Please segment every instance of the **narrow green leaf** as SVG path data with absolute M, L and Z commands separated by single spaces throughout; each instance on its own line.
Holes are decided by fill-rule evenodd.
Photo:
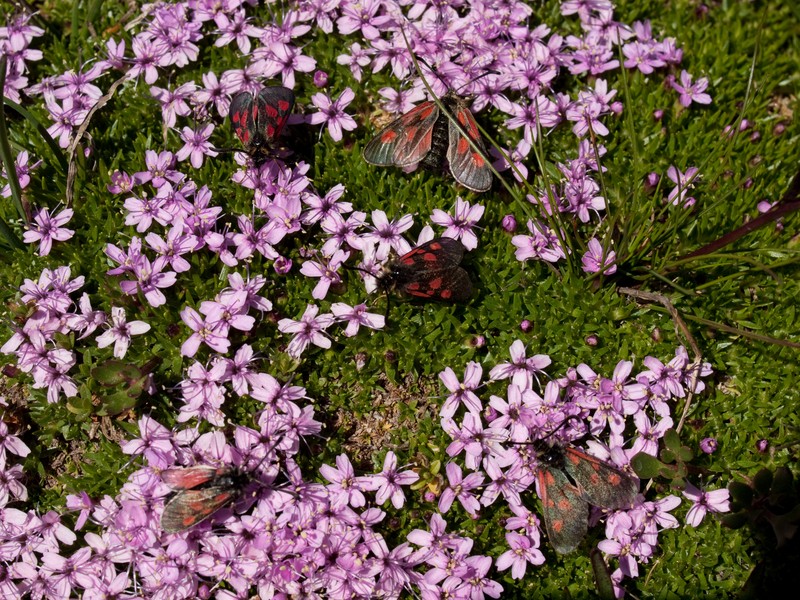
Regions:
M 3 219 L 0 219 L 0 238 L 3 243 L 0 246 L 4 246 L 4 250 L 10 250 L 14 248 L 22 250 L 26 247 L 19 238 L 15 235 L 13 231 Z
M 613 583 L 607 566 L 600 551 L 595 548 L 590 551 L 590 558 L 595 579 L 596 589 L 601 600 L 613 600 L 615 597 Z
M 22 198 L 21 189 L 16 171 L 14 155 L 12 153 L 9 142 L 5 114 L 5 99 L 4 94 L 0 93 L 0 128 L 0 158 L 5 168 L 7 180 L 10 188 L 12 200 L 19 216 L 26 224 L 28 217 L 22 203 Z M 7 63 L 7 56 L 3 55 L 0 59 L 0 92 L 4 91 Z
M 16 112 L 22 117 L 27 120 L 36 127 L 37 131 L 45 142 L 50 148 L 55 161 L 54 166 L 62 175 L 66 174 L 68 167 L 67 159 L 63 151 L 49 133 L 46 126 L 39 120 L 37 116 L 18 104 L 8 99 L 4 99 L 5 104 Z

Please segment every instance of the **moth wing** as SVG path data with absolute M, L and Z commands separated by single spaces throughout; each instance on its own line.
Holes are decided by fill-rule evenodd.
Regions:
M 282 86 L 273 86 L 262 89 L 259 93 L 257 99 L 257 115 L 258 121 L 257 128 L 259 133 L 264 136 L 267 143 L 272 143 L 277 139 L 286 123 L 295 103 L 294 93 L 289 89 Z
M 364 149 L 363 156 L 366 162 L 379 166 L 396 166 L 401 167 L 408 166 L 418 163 L 430 152 L 433 129 L 440 112 L 435 103 L 426 100 L 388 125 L 370 141 Z
M 256 126 L 257 122 L 253 110 L 254 102 L 252 94 L 248 92 L 241 92 L 232 99 L 229 111 L 230 119 L 236 135 L 245 146 L 249 144 L 256 130 Z
M 448 237 L 441 237 L 426 242 L 416 247 L 398 259 L 399 264 L 405 267 L 410 267 L 418 269 L 441 269 L 450 266 L 457 266 L 461 262 L 464 252 L 464 247 L 459 241 Z
M 447 157 L 451 173 L 456 181 L 465 187 L 476 192 L 484 192 L 490 190 L 492 183 L 492 173 L 485 159 L 486 149 L 475 120 L 471 112 L 463 102 L 458 102 L 455 106 L 453 111 L 456 120 L 481 152 L 474 150 L 466 137 L 461 132 L 454 122 L 449 122 L 449 140 L 447 152 Z
M 202 489 L 192 489 L 181 491 L 165 505 L 160 521 L 162 529 L 168 533 L 176 533 L 189 528 L 201 522 L 223 507 L 235 500 L 238 494 L 238 490 L 231 487 L 212 486 Z
M 580 490 L 569 481 L 565 473 L 557 469 L 542 467 L 537 472 L 540 494 L 543 507 L 543 516 L 549 540 L 554 549 L 560 554 L 565 554 L 574 550 L 581 542 L 588 530 L 589 507 Z
M 402 292 L 414 297 L 425 299 L 430 299 L 448 302 L 464 302 L 470 298 L 473 290 L 471 281 L 466 271 L 460 267 L 454 266 L 444 269 L 427 271 L 419 275 L 411 281 L 404 283 L 399 286 Z
M 162 480 L 174 490 L 188 490 L 207 483 L 219 474 L 220 470 L 216 467 L 205 465 L 198 465 L 190 467 L 167 469 L 161 472 Z
M 564 449 L 565 458 L 564 465 L 567 472 L 580 488 L 583 496 L 589 503 L 600 508 L 613 509 L 619 509 L 628 508 L 633 505 L 639 490 L 639 484 L 636 478 L 597 458 L 575 448 L 568 447 Z

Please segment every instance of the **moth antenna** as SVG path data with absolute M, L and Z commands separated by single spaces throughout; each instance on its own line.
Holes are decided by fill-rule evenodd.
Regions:
M 581 418 L 577 415 L 567 415 L 561 423 L 555 428 L 542 437 L 537 439 L 537 441 L 545 440 L 550 437 L 553 436 L 568 425 L 569 422 L 574 419 L 585 426 L 585 424 Z

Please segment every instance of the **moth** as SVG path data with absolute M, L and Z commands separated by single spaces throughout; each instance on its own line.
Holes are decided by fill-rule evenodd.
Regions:
M 443 237 L 431 240 L 418 246 L 407 253 L 388 262 L 378 277 L 378 288 L 386 292 L 397 290 L 409 296 L 426 300 L 434 300 L 457 303 L 467 301 L 473 293 L 472 283 L 466 271 L 459 266 L 465 249 L 460 242 L 451 238 Z
M 492 186 L 492 173 L 485 158 L 486 149 L 475 120 L 465 101 L 451 91 L 440 99 L 467 135 L 462 134 L 458 126 L 432 101 L 423 102 L 388 125 L 369 142 L 362 153 L 365 161 L 373 165 L 405 167 L 417 164 L 432 170 L 441 170 L 447 167 L 455 180 L 466 188 L 476 192 L 487 192 Z M 469 140 L 475 143 L 477 151 L 470 145 Z
M 254 95 L 249 92 L 241 92 L 234 97 L 231 103 L 229 115 L 235 132 L 245 148 L 248 154 L 256 160 L 263 160 L 272 156 L 278 139 L 295 104 L 295 96 L 291 90 L 282 86 L 272 86 L 264 88 Z
M 210 517 L 219 510 L 232 504 L 241 497 L 247 485 L 252 479 L 248 473 L 229 466 L 217 467 L 206 465 L 198 465 L 189 467 L 165 469 L 161 474 L 162 478 L 177 494 L 166 503 L 160 521 L 162 529 L 168 533 L 175 533 L 188 529 Z
M 589 505 L 607 509 L 623 509 L 633 505 L 639 490 L 639 484 L 635 478 L 611 465 L 572 446 L 548 445 L 541 441 L 534 443 L 538 461 L 537 476 L 543 509 L 543 516 L 549 540 L 556 551 L 561 554 L 569 553 L 578 546 L 588 531 Z

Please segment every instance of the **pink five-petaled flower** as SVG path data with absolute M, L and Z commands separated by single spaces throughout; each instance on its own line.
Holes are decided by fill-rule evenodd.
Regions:
M 9 501 L 19 500 L 23 502 L 28 500 L 27 489 L 22 482 L 26 479 L 21 465 L 17 464 L 10 467 L 6 466 L 6 457 L 3 453 L 0 457 L 0 506 L 6 507 Z
M 320 111 L 307 116 L 307 122 L 314 125 L 321 124 L 327 124 L 329 134 L 333 140 L 337 142 L 342 140 L 344 130 L 350 131 L 356 129 L 357 125 L 354 119 L 349 115 L 344 112 L 344 108 L 351 103 L 355 96 L 353 92 L 348 86 L 335 101 L 332 101 L 328 95 L 321 92 L 313 95 L 311 99 L 312 102 Z
M 281 332 L 295 334 L 288 346 L 287 353 L 294 358 L 298 358 L 308 346 L 310 342 L 319 347 L 327 349 L 331 347 L 331 342 L 322 332 L 335 322 L 335 316 L 328 313 L 317 316 L 319 309 L 317 305 L 309 304 L 298 322 L 287 318 L 281 319 L 278 323 L 278 328 Z
M 616 255 L 612 249 L 604 256 L 602 245 L 596 238 L 592 238 L 588 244 L 588 249 L 582 258 L 582 269 L 588 273 L 596 273 L 603 269 L 603 275 L 610 275 L 616 272 L 617 268 L 615 263 Z
M 36 161 L 32 164 L 29 164 L 29 153 L 24 150 L 19 152 L 15 160 L 15 169 L 19 185 L 21 189 L 26 188 L 30 183 L 31 178 L 29 173 L 34 169 L 39 167 L 42 162 L 41 160 Z M 10 184 L 6 183 L 0 192 L 1 197 L 11 197 L 11 192 Z M 0 176 L 8 178 L 4 167 Z
M 214 123 L 209 123 L 199 129 L 195 130 L 188 127 L 184 127 L 181 134 L 181 138 L 185 144 L 176 154 L 177 161 L 183 161 L 189 158 L 191 164 L 195 169 L 199 169 L 202 165 L 206 156 L 213 157 L 219 155 L 214 149 L 213 144 L 208 141 L 214 129 Z
M 418 529 L 411 531 L 407 536 L 408 541 L 421 547 L 412 555 L 414 559 L 425 561 L 433 555 L 441 553 L 443 549 L 447 548 L 454 549 L 458 546 L 457 536 L 446 532 L 446 522 L 439 513 L 433 513 L 429 523 L 429 531 Z
M 151 262 L 145 255 L 140 255 L 130 264 L 130 270 L 137 280 L 124 280 L 120 282 L 120 287 L 125 294 L 135 295 L 139 292 L 143 293 L 149 304 L 154 307 L 158 307 L 166 303 L 166 296 L 158 289 L 171 287 L 176 281 L 176 273 L 172 271 L 161 272 L 169 265 L 167 257 L 160 256 Z
M 181 346 L 181 355 L 191 357 L 197 353 L 201 342 L 205 344 L 215 351 L 223 354 L 227 352 L 230 346 L 230 341 L 227 337 L 228 329 L 224 327 L 221 321 L 210 324 L 215 320 L 210 317 L 204 319 L 197 311 L 190 307 L 186 307 L 180 313 L 181 318 L 188 327 L 194 332 Z
M 397 458 L 393 451 L 389 451 L 386 455 L 381 473 L 376 474 L 368 478 L 368 482 L 365 485 L 365 489 L 377 490 L 375 501 L 379 505 L 384 504 L 390 497 L 392 504 L 396 509 L 400 509 L 403 505 L 405 500 L 403 492 L 400 486 L 405 485 L 410 485 L 416 482 L 420 478 L 417 474 L 410 470 L 399 472 L 397 468 Z
M 606 554 L 618 558 L 622 572 L 629 577 L 638 577 L 638 564 L 635 556 L 649 557 L 652 553 L 652 548 L 647 544 L 633 538 L 639 529 L 639 524 L 634 521 L 630 514 L 622 512 L 614 515 L 613 531 L 608 530 L 613 528 L 610 523 L 606 528 L 606 534 L 610 538 L 600 542 L 597 547 Z
M 478 500 L 471 492 L 474 489 L 478 488 L 483 484 L 484 476 L 479 473 L 471 473 L 464 479 L 460 466 L 457 463 L 449 462 L 446 467 L 446 473 L 449 481 L 449 485 L 442 493 L 439 500 L 438 507 L 440 513 L 444 514 L 449 510 L 454 500 L 458 499 L 461 504 L 468 514 L 472 516 L 476 515 L 481 506 Z
M 51 250 L 53 240 L 58 241 L 64 241 L 69 239 L 75 234 L 74 230 L 64 228 L 63 226 L 71 219 L 74 213 L 73 209 L 64 209 L 60 213 L 51 215 L 48 208 L 44 207 L 35 212 L 34 218 L 35 224 L 32 224 L 30 229 L 23 234 L 23 239 L 25 243 L 32 243 L 39 242 L 39 256 L 47 256 Z
M 685 490 L 682 492 L 683 496 L 692 501 L 693 505 L 689 510 L 686 516 L 686 522 L 693 527 L 697 527 L 701 523 L 707 512 L 721 513 L 730 511 L 729 491 L 724 488 L 708 492 L 702 491 L 691 484 L 687 482 Z
M 560 241 L 554 231 L 545 223 L 538 221 L 528 220 L 527 227 L 532 236 L 524 235 L 516 235 L 512 237 L 512 244 L 516 247 L 515 256 L 517 260 L 524 261 L 533 258 L 550 262 L 556 262 L 566 257 Z
M 173 433 L 154 419 L 148 416 L 143 416 L 138 422 L 140 435 L 121 444 L 122 453 L 135 456 L 143 455 L 149 466 L 156 468 L 165 468 L 174 463 L 176 458 L 175 445 L 173 441 Z
M 506 540 L 510 549 L 497 558 L 496 565 L 497 569 L 501 571 L 511 567 L 511 574 L 513 579 L 520 579 L 524 577 L 526 569 L 528 563 L 535 565 L 540 565 L 544 563 L 544 556 L 538 548 L 538 543 L 535 543 L 529 536 L 513 532 L 510 532 L 506 534 Z
M 700 78 L 692 85 L 692 77 L 687 71 L 682 70 L 680 77 L 680 84 L 676 83 L 673 77 L 670 83 L 671 87 L 679 93 L 680 97 L 679 101 L 682 106 L 687 107 L 693 102 L 700 104 L 710 104 L 712 100 L 709 94 L 705 93 L 709 83 L 707 78 Z
M 483 409 L 480 400 L 473 391 L 479 387 L 482 375 L 482 368 L 480 364 L 475 362 L 470 362 L 465 369 L 464 382 L 459 382 L 453 370 L 449 367 L 439 374 L 439 378 L 451 393 L 446 400 L 441 409 L 440 416 L 447 419 L 454 415 L 461 402 L 471 413 L 480 414 Z
M 450 215 L 439 209 L 434 210 L 431 217 L 431 221 L 439 225 L 447 228 L 442 236 L 450 237 L 461 241 L 464 246 L 467 250 L 473 250 L 478 246 L 478 241 L 476 236 L 472 230 L 483 215 L 485 208 L 479 204 L 471 205 L 457 196 L 455 211 L 455 216 L 451 217 Z
M 77 339 L 82 339 L 92 334 L 98 327 L 106 322 L 107 318 L 105 311 L 96 311 L 92 310 L 90 297 L 85 292 L 81 297 L 78 303 L 81 313 L 72 313 L 65 315 L 66 325 L 73 331 L 80 331 L 82 335 Z
M 331 312 L 336 316 L 337 320 L 342 322 L 347 321 L 347 325 L 344 332 L 346 337 L 351 337 L 356 335 L 361 325 L 373 329 L 382 329 L 385 324 L 385 316 L 367 312 L 367 306 L 363 303 L 352 307 L 344 303 L 335 303 L 331 305 Z
M 338 271 L 341 266 L 350 256 L 349 252 L 338 249 L 330 258 L 322 257 L 321 262 L 311 261 L 305 261 L 301 267 L 300 272 L 307 277 L 319 277 L 320 280 L 312 292 L 312 298 L 320 300 L 325 298 L 331 285 L 341 284 L 341 278 Z
M 487 578 L 486 575 L 492 564 L 492 559 L 487 556 L 471 556 L 465 559 L 467 570 L 463 577 L 464 583 L 457 589 L 460 597 L 468 598 L 483 599 L 485 595 L 494 598 L 498 598 L 502 595 L 503 588 L 500 584 Z
M 367 500 L 361 490 L 368 484 L 369 479 L 365 477 L 356 477 L 354 470 L 346 454 L 342 454 L 336 457 L 336 469 L 324 463 L 320 468 L 320 474 L 331 483 L 326 487 L 331 495 L 331 500 L 334 506 L 343 506 L 348 504 L 352 507 L 357 508 L 364 506 Z
M 150 330 L 150 325 L 142 321 L 135 321 L 127 322 L 126 319 L 125 309 L 120 307 L 112 307 L 111 327 L 97 338 L 97 346 L 103 349 L 113 343 L 115 343 L 113 357 L 120 358 L 124 357 L 130 344 L 132 335 L 140 335 Z
M 374 210 L 371 215 L 374 226 L 373 231 L 364 235 L 361 239 L 372 242 L 377 242 L 378 246 L 375 255 L 378 261 L 383 261 L 388 257 L 390 249 L 394 249 L 401 256 L 409 252 L 411 247 L 401 234 L 412 227 L 413 223 L 413 216 L 409 214 L 404 215 L 398 219 L 389 221 L 385 212 L 381 210 Z
M 525 354 L 525 347 L 522 341 L 516 339 L 510 347 L 510 351 L 511 363 L 501 363 L 492 368 L 489 374 L 490 379 L 495 381 L 512 377 L 512 383 L 522 389 L 531 389 L 533 380 L 537 372 L 543 372 L 545 368 L 551 364 L 551 359 L 546 355 L 536 354 L 529 358 Z

